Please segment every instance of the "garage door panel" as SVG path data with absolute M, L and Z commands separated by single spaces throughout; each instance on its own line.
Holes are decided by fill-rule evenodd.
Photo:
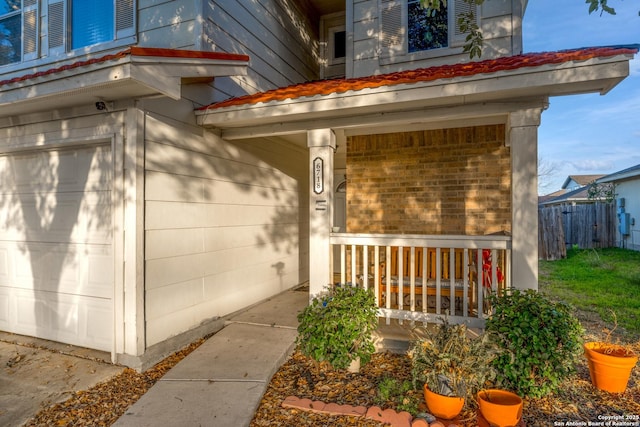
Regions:
M 5 287 L 0 292 L 0 304 L 4 301 L 12 318 L 3 322 L 11 324 L 11 332 L 43 338 L 66 343 L 109 351 L 111 342 L 113 325 L 111 300 L 73 295 L 16 289 L 11 290 L 8 296 Z
M 112 207 L 111 194 L 112 166 L 109 146 L 95 146 L 65 150 L 23 153 L 0 156 L 0 213 L 0 328 L 9 331 L 107 351 L 111 349 L 113 330 L 113 299 Z
M 112 240 L 112 224 L 111 195 L 110 191 L 89 193 L 66 193 L 51 195 L 22 195 L 14 199 L 12 203 L 20 207 L 19 211 L 9 215 L 3 215 L 5 220 L 0 225 L 0 231 L 3 240 L 12 240 L 40 242 L 110 244 Z
M 78 150 L 46 151 L 24 153 L 0 157 L 0 168 L 11 172 L 2 174 L 5 180 L 3 193 L 40 193 L 53 191 L 60 192 L 79 192 L 110 187 L 112 176 L 110 146 L 97 146 Z
M 2 242 L 0 242 L 0 285 L 9 283 L 10 275 L 11 274 L 10 269 L 11 264 L 9 260 L 9 252 L 7 248 L 2 246 Z
M 9 320 L 9 304 L 10 300 L 9 289 L 4 287 L 0 286 L 0 329 L 7 330 L 10 324 Z
M 24 289 L 32 289 L 53 292 L 58 292 L 104 298 L 111 298 L 113 291 L 113 256 L 111 246 L 101 245 L 75 245 L 31 244 L 29 251 L 22 250 L 18 244 L 11 242 L 0 242 L 0 260 L 3 253 L 10 254 L 6 257 L 15 261 L 7 263 L 6 269 L 0 273 L 0 285 Z M 9 268 L 12 264 L 16 268 Z

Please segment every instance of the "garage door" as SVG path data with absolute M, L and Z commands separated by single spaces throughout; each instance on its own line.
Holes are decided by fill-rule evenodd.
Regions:
M 111 201 L 112 167 L 110 147 L 105 144 L 71 149 L 25 152 L 0 155 L 0 329 L 7 331 L 103 350 L 110 350 L 113 332 L 113 302 L 112 205 Z

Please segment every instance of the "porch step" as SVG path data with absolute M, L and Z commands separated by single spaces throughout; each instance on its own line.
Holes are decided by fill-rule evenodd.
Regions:
M 391 319 L 379 318 L 378 328 L 374 333 L 374 344 L 376 348 L 376 352 L 387 352 L 400 354 L 407 352 L 411 340 L 416 338 L 414 328 L 417 325 L 409 321 L 404 321 L 401 323 L 396 319 Z

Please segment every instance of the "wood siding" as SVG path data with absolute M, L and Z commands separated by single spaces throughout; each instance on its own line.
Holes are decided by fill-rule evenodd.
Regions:
M 246 54 L 251 57 L 248 76 L 219 77 L 212 85 L 216 90 L 211 102 L 251 93 L 268 90 L 318 78 L 320 69 L 317 22 L 311 24 L 310 17 L 311 13 L 305 2 L 289 0 L 265 0 L 257 1 L 175 0 L 170 2 L 155 0 L 139 0 L 138 13 L 139 28 L 138 46 L 199 50 Z
M 252 2 L 240 1 L 222 1 L 208 0 L 204 10 L 204 30 L 205 46 L 217 51 L 247 54 L 251 58 L 248 76 L 239 77 L 219 78 L 214 84 L 217 91 L 216 100 L 277 88 L 318 78 L 320 69 L 317 23 L 312 24 L 309 19 L 310 11 L 304 8 L 305 2 L 289 0 L 265 0 Z
M 306 191 L 307 153 L 277 143 L 261 142 L 259 147 L 233 145 L 202 129 L 172 120 L 159 114 L 148 114 L 146 119 L 145 156 L 145 288 L 147 347 L 197 326 L 206 320 L 226 315 L 260 301 L 292 287 L 305 280 L 301 259 L 309 253 L 300 247 L 300 238 L 308 224 L 302 224 L 300 197 Z

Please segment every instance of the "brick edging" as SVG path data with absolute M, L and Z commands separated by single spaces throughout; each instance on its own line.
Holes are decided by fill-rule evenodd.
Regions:
M 367 408 L 363 406 L 342 405 L 334 403 L 325 403 L 321 401 L 312 401 L 311 399 L 288 396 L 282 403 L 281 407 L 292 409 L 296 409 L 304 411 L 335 416 L 346 416 L 363 417 L 391 425 L 393 427 L 457 427 L 458 425 L 455 421 L 451 421 L 446 425 L 439 421 L 435 421 L 430 424 L 421 418 L 413 420 L 411 414 L 405 411 L 397 412 L 392 409 L 382 409 L 378 406 L 374 406 Z

